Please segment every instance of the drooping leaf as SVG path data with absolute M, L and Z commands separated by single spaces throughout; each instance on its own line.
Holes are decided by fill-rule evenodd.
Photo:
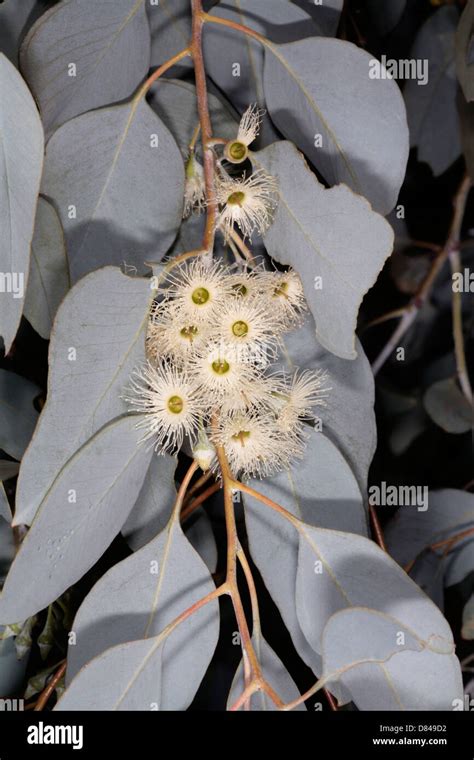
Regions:
M 159 66 L 189 45 L 191 38 L 191 6 L 189 0 L 159 0 L 159 2 L 147 2 L 146 6 L 151 34 L 151 66 Z M 188 68 L 192 65 L 191 58 L 185 58 L 176 66 Z
M 449 562 L 446 567 L 444 577 L 444 582 L 446 587 L 454 586 L 461 582 L 474 571 L 474 541 L 471 535 L 453 545 L 452 551 L 448 554 Z
M 165 527 L 170 517 L 173 505 L 176 498 L 176 491 L 174 477 L 177 462 L 176 458 L 166 454 L 152 456 L 152 458 L 143 485 L 137 500 L 122 530 L 124 536 L 131 548 L 135 551 L 141 548 L 160 533 Z
M 394 517 L 385 528 L 385 536 L 389 552 L 400 565 L 404 567 L 415 560 L 420 554 L 431 545 L 460 532 L 474 523 L 474 495 L 463 491 L 451 489 L 429 492 L 427 511 L 421 511 L 408 507 L 400 508 Z
M 461 391 L 453 377 L 434 383 L 426 392 L 423 399 L 424 407 L 431 419 L 444 430 L 449 433 L 459 434 L 464 433 L 472 429 L 474 423 L 472 406 Z
M 300 693 L 287 670 L 279 658 L 263 637 L 259 630 L 253 634 L 252 641 L 264 678 L 284 702 L 288 703 L 300 697 Z M 235 675 L 227 702 L 228 709 L 230 709 L 244 691 L 245 685 L 243 665 L 241 661 Z M 274 711 L 278 709 L 268 695 L 262 691 L 251 696 L 249 708 L 253 711 Z M 306 709 L 303 703 L 294 709 L 301 712 Z
M 14 638 L 9 638 L 5 640 L 0 640 L 0 695 L 4 697 L 17 694 L 21 688 L 24 680 L 27 664 L 27 660 L 18 660 L 15 647 Z
M 44 495 L 34 520 L 11 567 L 0 597 L 0 622 L 9 623 L 26 619 L 51 603 L 87 572 L 100 557 L 120 530 L 136 499 L 141 487 L 153 452 L 139 443 L 140 433 L 136 428 L 137 416 L 131 415 L 114 420 L 104 427 L 69 459 Z
M 458 19 L 457 10 L 453 7 L 441 7 L 422 26 L 416 38 L 411 54 L 414 61 L 427 61 L 428 81 L 420 84 L 417 79 L 411 78 L 405 84 L 404 93 L 410 136 L 410 146 L 418 148 L 418 159 L 429 164 L 435 176 L 444 172 L 458 157 L 461 151 L 458 113 L 456 106 L 457 83 L 455 67 L 455 35 Z M 444 130 L 438 129 L 441 122 Z
M 2 277 L 0 292 L 0 333 L 5 345 L 5 353 L 9 351 L 20 321 L 28 275 L 30 248 L 33 232 L 36 207 L 43 162 L 44 139 L 42 126 L 35 103 L 22 77 L 4 55 L 0 53 L 0 91 L 2 95 L 2 107 L 0 113 L 0 141 L 2 148 L 0 155 L 0 228 L 2 232 L 0 239 L 0 270 Z
M 19 45 L 26 29 L 43 11 L 42 5 L 35 0 L 4 0 L 0 6 L 0 52 L 4 54 L 16 67 L 18 63 L 18 59 Z
M 345 183 L 355 192 L 365 196 L 377 211 L 386 214 L 394 207 L 404 178 L 409 148 L 409 138 L 403 99 L 397 85 L 392 79 L 371 78 L 370 73 L 377 70 L 377 62 L 366 52 L 349 42 L 333 39 L 317 38 L 266 47 L 264 74 L 264 88 L 266 101 L 271 118 L 282 133 L 297 144 L 331 185 Z
M 61 219 L 65 233 L 72 280 L 75 281 L 88 272 L 106 264 L 129 265 L 145 272 L 144 262 L 160 260 L 173 241 L 181 219 L 184 187 L 183 161 L 172 135 L 145 101 L 137 100 L 81 115 L 61 127 L 53 136 L 47 146 L 42 192 L 53 201 Z
M 293 465 L 290 471 L 281 473 L 275 477 L 251 482 L 252 487 L 274 501 L 281 504 L 294 515 L 311 524 L 328 528 L 336 528 L 363 534 L 367 532 L 366 518 L 361 494 L 353 474 L 341 454 L 330 440 L 320 433 L 312 432 L 304 459 Z M 303 634 L 297 618 L 295 603 L 295 589 L 298 560 L 298 538 L 295 530 L 270 509 L 263 511 L 258 508 L 258 502 L 252 497 L 244 494 L 245 516 L 251 554 L 273 599 L 277 605 L 299 655 L 317 673 L 321 665 L 320 658 L 310 647 Z
M 11 526 L 11 521 L 12 517 L 10 508 L 3 484 L 0 482 L 0 590 L 15 554 L 15 545 L 13 533 Z M 0 689 L 0 695 L 3 693 Z M 0 636 L 1 634 L 1 626 L 0 628 Z
M 273 222 L 264 239 L 269 254 L 281 263 L 291 265 L 300 274 L 308 303 L 316 323 L 316 336 L 324 347 L 341 358 L 355 359 L 355 333 L 358 310 L 363 296 L 374 282 L 393 246 L 393 232 L 386 220 L 373 211 L 365 199 L 356 195 L 345 185 L 326 190 L 305 165 L 303 158 L 291 143 L 280 142 L 252 156 L 253 162 L 278 178 L 279 188 L 279 201 Z
M 69 293 L 59 309 L 51 337 L 48 397 L 31 444 L 23 460 L 18 485 L 15 524 L 30 524 L 42 499 L 61 468 L 78 448 L 86 442 L 96 431 L 113 418 L 124 413 L 126 406 L 120 397 L 128 383 L 133 367 L 144 360 L 146 327 L 151 295 L 150 280 L 125 276 L 118 269 L 105 268 L 90 275 L 75 286 Z
M 207 568 L 184 535 L 179 523 L 179 515 L 175 514 L 165 529 L 153 541 L 113 568 L 96 584 L 79 609 L 73 627 L 77 637 L 77 644 L 69 648 L 67 677 L 68 683 L 88 661 L 115 645 L 138 639 L 153 638 L 163 631 L 169 623 L 215 588 Z M 205 605 L 185 623 L 177 627 L 164 647 L 162 663 L 162 694 L 161 709 L 186 709 L 192 700 L 213 654 L 219 634 L 218 606 L 216 601 Z
M 336 36 L 336 34 L 342 9 L 345 0 L 325 0 L 321 3 L 315 3 L 314 0 L 292 0 L 292 2 L 307 12 L 313 19 L 318 29 L 324 34 L 328 36 Z
M 474 4 L 473 0 L 468 1 L 460 19 L 456 35 L 456 65 L 457 75 L 466 99 L 469 102 L 474 100 L 474 79 L 473 75 L 474 67 L 473 41 L 474 29 Z
M 45 131 L 50 135 L 58 126 L 82 113 L 126 98 L 133 92 L 147 72 L 150 62 L 150 34 L 143 0 L 64 0 L 41 16 L 27 35 L 21 47 L 20 56 L 21 69 L 39 104 Z
M 6 460 L 0 460 L 0 481 L 8 480 L 10 478 L 15 477 L 18 473 L 20 464 L 17 462 Z
M 163 694 L 162 677 L 162 669 L 163 645 L 158 644 L 155 638 L 122 644 L 106 651 L 83 668 L 58 702 L 54 710 L 61 711 L 75 710 L 82 711 L 142 711 L 147 710 L 156 711 L 160 709 Z
M 359 710 L 450 710 L 454 700 L 462 696 L 463 690 L 459 663 L 454 654 L 454 644 L 438 638 L 435 633 L 426 640 L 419 637 L 413 630 L 413 626 L 401 624 L 399 620 L 386 614 L 363 608 L 353 608 L 335 613 L 328 622 L 323 635 L 323 658 L 325 675 L 340 671 L 339 679 L 350 692 Z
M 40 197 L 38 203 L 35 228 L 31 249 L 30 269 L 24 307 L 24 315 L 42 338 L 49 339 L 52 325 L 57 310 L 70 285 L 68 263 L 63 232 L 58 216 L 52 205 Z
M 265 108 L 265 96 L 263 89 L 264 50 L 261 43 L 236 31 L 221 25 L 208 24 L 204 31 L 204 54 L 207 73 L 241 114 L 253 102 Z M 274 0 L 270 3 L 266 0 L 228 0 L 219 4 L 212 10 L 212 15 L 248 26 L 276 43 L 282 43 L 316 35 L 319 30 L 305 11 L 296 5 L 285 0 Z M 264 116 L 261 131 L 261 144 L 267 144 L 277 139 L 278 135 L 268 116 Z
M 0 448 L 16 459 L 21 459 L 31 439 L 38 418 L 38 414 L 33 405 L 33 401 L 39 395 L 40 390 L 35 384 L 16 374 L 0 368 Z
M 318 413 L 322 434 L 328 436 L 340 450 L 351 466 L 362 493 L 366 492 L 368 471 L 376 446 L 376 429 L 374 409 L 374 381 L 370 365 L 357 338 L 356 341 L 357 358 L 350 362 L 339 358 L 322 348 L 315 336 L 314 320 L 309 316 L 303 325 L 283 337 L 284 348 L 278 369 L 291 373 L 295 368 L 327 371 L 328 375 L 325 384 L 328 388 L 326 406 L 321 408 Z M 350 418 L 350 426 L 346 423 Z

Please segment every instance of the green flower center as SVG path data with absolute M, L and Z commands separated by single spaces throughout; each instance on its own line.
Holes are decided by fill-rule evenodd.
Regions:
M 245 446 L 245 440 L 247 440 L 250 436 L 250 431 L 246 431 L 242 430 L 243 431 L 240 431 L 236 434 L 232 435 L 232 439 L 237 442 L 237 441 L 241 443 L 242 446 Z
M 288 289 L 288 283 L 286 282 L 281 282 L 274 290 L 274 295 L 276 296 L 280 296 L 287 297 Z
M 197 287 L 193 292 L 191 297 L 194 304 L 198 305 L 202 305 L 208 302 L 210 297 L 210 293 L 206 288 L 202 287 Z
M 247 287 L 242 283 L 237 283 L 232 286 L 232 290 L 234 291 L 236 295 L 243 296 L 247 295 L 248 291 Z
M 175 414 L 179 414 L 183 411 L 184 403 L 182 398 L 176 395 L 169 398 L 167 404 L 168 409 L 171 413 Z
M 248 152 L 247 147 L 245 144 L 238 141 L 234 141 L 228 145 L 228 149 L 227 151 L 230 158 L 234 160 L 239 162 L 243 161 L 246 157 Z
M 195 325 L 191 325 L 189 326 L 184 327 L 180 330 L 180 334 L 183 338 L 188 340 L 192 342 L 193 338 L 198 334 L 198 329 Z
M 241 320 L 237 320 L 232 326 L 232 331 L 233 335 L 240 338 L 245 336 L 248 332 L 248 327 L 247 323 Z
M 227 204 L 234 205 L 242 206 L 245 200 L 245 193 L 241 191 L 237 191 L 233 193 L 227 198 Z
M 212 363 L 212 368 L 215 373 L 219 375 L 224 375 L 230 370 L 230 366 L 228 362 L 224 359 L 225 360 L 217 360 Z

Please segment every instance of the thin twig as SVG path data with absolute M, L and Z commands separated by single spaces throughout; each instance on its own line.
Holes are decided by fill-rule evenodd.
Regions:
M 66 660 L 64 660 L 39 696 L 33 711 L 41 711 L 44 709 L 62 677 L 64 676 L 66 670 L 67 664 Z
M 473 397 L 466 361 L 462 321 L 462 293 L 457 289 L 452 288 L 452 312 L 453 334 L 458 380 L 465 397 L 472 405 Z M 453 275 L 461 272 L 461 262 L 459 249 L 455 249 L 450 252 L 450 257 L 451 271 Z

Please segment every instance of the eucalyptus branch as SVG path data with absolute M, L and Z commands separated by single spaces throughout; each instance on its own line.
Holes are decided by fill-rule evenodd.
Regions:
M 60 665 L 40 695 L 34 707 L 34 711 L 42 711 L 46 706 L 49 700 L 66 671 L 67 663 L 65 659 Z
M 459 250 L 461 228 L 468 196 L 471 185 L 471 180 L 469 176 L 465 175 L 454 198 L 454 212 L 448 236 L 445 244 L 435 258 L 428 274 L 417 293 L 412 299 L 406 308 L 399 324 L 371 367 L 375 376 L 389 357 L 397 347 L 400 341 L 415 321 L 420 310 L 429 297 L 433 286 L 444 264 L 454 251 Z

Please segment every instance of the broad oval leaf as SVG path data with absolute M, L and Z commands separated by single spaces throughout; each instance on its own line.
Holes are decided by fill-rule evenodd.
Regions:
M 409 137 L 403 100 L 397 84 L 391 79 L 370 79 L 371 67 L 377 64 L 368 53 L 345 41 L 333 39 L 318 38 L 279 45 L 267 45 L 265 56 L 264 87 L 266 101 L 271 118 L 284 135 L 295 142 L 330 184 L 345 183 L 357 193 L 368 198 L 375 210 L 388 214 L 395 205 L 404 178 L 409 148 Z M 319 144 L 318 135 L 322 136 L 322 145 Z
M 184 169 L 180 152 L 171 134 L 147 103 L 140 99 L 81 115 L 61 127 L 48 142 L 42 191 L 54 204 L 59 213 L 65 233 L 72 279 L 76 281 L 85 274 L 106 264 L 125 265 L 138 268 L 142 274 L 146 271 L 143 262 L 160 260 L 173 241 L 181 220 L 184 188 Z
M 33 401 L 40 394 L 40 389 L 32 382 L 16 374 L 0 368 L 0 448 L 15 459 L 21 459 L 30 441 L 38 419 L 38 414 L 33 405 Z
M 160 709 L 162 696 L 162 667 L 163 645 L 157 643 L 156 638 L 147 640 L 128 642 L 105 652 L 84 667 L 58 702 L 54 709 L 58 711 L 141 711 L 148 710 L 155 711 Z
M 458 660 L 453 653 L 454 643 L 450 651 L 438 651 L 436 639 L 426 641 L 419 638 L 410 626 L 403 626 L 398 620 L 371 610 L 354 608 L 336 613 L 330 618 L 323 635 L 324 676 L 339 671 L 339 679 L 350 692 L 359 710 L 452 710 L 453 700 L 463 696 L 462 678 Z
M 137 416 L 132 415 L 116 419 L 103 428 L 72 456 L 45 494 L 31 527 L 25 538 L 8 574 L 0 599 L 0 622 L 7 624 L 26 619 L 51 603 L 88 571 L 100 557 L 120 530 L 136 499 L 143 481 L 153 451 L 139 444 L 140 433 L 136 428 Z
M 25 28 L 30 26 L 43 11 L 42 5 L 35 0 L 4 0 L 0 6 L 0 52 L 5 54 L 10 61 L 17 67 L 18 61 L 18 55 L 20 42 L 25 32 Z
M 85 443 L 97 430 L 112 419 L 124 413 L 126 407 L 120 396 L 128 383 L 133 367 L 144 360 L 146 328 L 151 297 L 150 279 L 128 277 L 115 268 L 105 268 L 86 277 L 69 292 L 59 309 L 52 332 L 49 354 L 48 398 L 32 440 L 23 460 L 18 485 L 15 524 L 30 524 L 42 499 L 61 468 L 79 447 Z
M 366 517 L 361 495 L 356 481 L 347 463 L 331 441 L 320 433 L 312 432 L 304 459 L 294 464 L 290 470 L 274 477 L 250 483 L 253 488 L 280 504 L 297 517 L 311 524 L 331 528 L 338 528 L 363 534 L 367 532 Z M 309 646 L 298 621 L 295 604 L 295 591 L 298 561 L 298 536 L 293 527 L 269 508 L 261 509 L 258 500 L 245 494 L 245 518 L 251 554 L 273 599 L 277 605 L 299 655 L 315 672 L 319 672 L 321 667 L 320 656 Z
M 40 197 L 38 203 L 34 234 L 31 249 L 30 269 L 24 307 L 24 315 L 42 338 L 49 339 L 52 326 L 58 307 L 70 287 L 69 269 L 63 232 L 57 213 L 49 202 Z
M 207 567 L 183 534 L 179 521 L 179 516 L 176 512 L 164 531 L 146 546 L 109 570 L 88 595 L 77 613 L 73 626 L 78 644 L 69 648 L 67 677 L 68 683 L 87 662 L 111 647 L 128 641 L 155 637 L 183 612 L 215 589 Z M 217 601 L 213 601 L 198 611 L 199 624 L 179 625 L 166 644 L 163 657 L 162 694 L 161 709 L 186 709 L 192 700 L 213 654 L 217 642 L 219 630 Z M 195 639 L 197 626 L 200 630 L 199 645 Z
M 122 529 L 122 533 L 130 546 L 134 551 L 141 548 L 164 529 L 169 520 L 176 497 L 176 492 L 174 475 L 177 464 L 176 458 L 166 453 L 152 457 L 143 485 L 135 505 Z
M 255 631 L 252 637 L 252 643 L 265 679 L 284 702 L 288 703 L 302 696 L 286 668 L 262 635 L 260 631 Z M 228 709 L 230 709 L 244 691 L 245 685 L 243 664 L 241 660 L 235 675 L 227 702 Z M 250 702 L 250 711 L 275 711 L 279 709 L 265 692 L 261 691 L 252 695 Z M 305 706 L 301 704 L 294 710 L 305 711 Z
M 306 165 L 303 158 L 290 142 L 280 142 L 253 155 L 251 160 L 279 179 L 279 201 L 273 222 L 263 240 L 270 255 L 281 263 L 290 265 L 300 274 L 308 303 L 316 323 L 316 336 L 324 347 L 341 358 L 355 359 L 355 331 L 359 306 L 364 295 L 375 281 L 386 259 L 392 251 L 394 237 L 392 228 L 385 219 L 373 211 L 367 201 L 343 185 L 330 189 L 325 189 Z
M 455 35 L 458 19 L 458 13 L 454 7 L 442 7 L 429 17 L 418 33 L 411 55 L 414 61 L 426 61 L 428 81 L 421 84 L 413 78 L 407 80 L 404 91 L 410 137 L 410 146 L 418 148 L 418 160 L 428 162 L 436 176 L 444 172 L 460 155 L 461 149 L 458 114 L 456 104 L 457 82 L 455 68 Z M 439 124 L 443 124 L 443 130 L 439 129 Z
M 4 55 L 0 53 L 0 91 L 2 95 L 2 106 L 0 112 L 0 141 L 2 148 L 0 155 L 0 228 L 2 232 L 0 239 L 0 270 L 3 280 L 0 295 L 0 333 L 5 345 L 5 354 L 9 351 L 20 322 L 28 276 L 30 249 L 33 232 L 37 200 L 43 163 L 44 139 L 42 126 L 35 103 L 22 77 Z
M 252 102 L 265 107 L 265 95 L 263 89 L 264 49 L 260 42 L 229 28 L 209 23 L 205 28 L 203 38 L 206 72 L 241 114 Z M 318 34 L 318 28 L 301 8 L 287 0 L 274 0 L 270 3 L 266 0 L 227 0 L 212 9 L 212 15 L 246 25 L 276 43 L 292 41 Z M 260 139 L 262 145 L 278 139 L 278 134 L 268 116 L 263 116 Z
M 150 64 L 150 34 L 143 0 L 64 0 L 44 14 L 34 25 L 23 42 L 20 53 L 21 68 L 38 101 L 46 133 L 50 134 L 61 124 L 84 112 L 124 99 L 133 92 L 147 72 Z

